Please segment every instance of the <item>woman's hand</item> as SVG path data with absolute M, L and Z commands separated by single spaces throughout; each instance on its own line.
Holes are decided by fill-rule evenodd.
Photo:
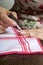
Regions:
M 4 8 L 0 7 L 0 33 L 1 33 L 5 32 L 6 28 L 8 28 L 10 26 L 17 26 L 18 27 L 17 23 L 12 20 L 12 19 L 7 16 L 11 13 L 12 13 L 15 18 L 17 19 L 17 14 L 15 12 L 10 12 L 12 11 L 7 10 Z
M 38 28 L 40 29 L 33 29 L 29 30 L 30 36 L 32 36 L 37 38 L 43 40 L 43 28 Z
M 43 40 L 43 28 L 38 28 L 40 29 L 35 29 L 23 30 L 19 32 L 22 34 L 22 35 L 34 37 L 39 39 Z

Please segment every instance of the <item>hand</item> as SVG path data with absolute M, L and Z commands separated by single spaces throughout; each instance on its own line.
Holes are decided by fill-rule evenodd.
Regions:
M 43 28 L 38 28 L 40 29 L 35 29 L 23 30 L 19 32 L 22 34 L 22 35 L 34 37 L 39 39 L 43 40 Z
M 39 39 L 43 40 L 43 28 L 38 28 L 40 29 L 33 29 L 29 30 L 30 35 Z
M 17 14 L 15 12 L 10 12 L 12 11 L 7 10 L 4 8 L 0 7 L 0 33 L 1 33 L 5 32 L 6 28 L 8 28 L 10 26 L 17 26 L 18 27 L 17 23 L 7 16 L 11 13 L 12 13 L 15 18 L 17 19 Z

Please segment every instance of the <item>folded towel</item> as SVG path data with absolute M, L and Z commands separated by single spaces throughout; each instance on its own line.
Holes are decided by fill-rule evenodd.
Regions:
M 30 54 L 39 53 L 43 53 L 43 47 L 40 42 L 41 41 L 33 37 L 27 37 L 23 35 L 20 35 L 19 31 L 16 29 L 12 29 L 14 28 L 9 27 L 4 34 L 0 34 L 0 55 L 7 54 L 14 54 L 12 53 L 16 54 L 14 53 L 21 54 Z

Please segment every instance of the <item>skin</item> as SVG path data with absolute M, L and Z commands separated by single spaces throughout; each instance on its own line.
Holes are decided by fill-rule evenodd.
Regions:
M 17 23 L 8 17 L 9 14 L 12 13 L 15 18 L 17 19 L 17 14 L 15 12 L 10 12 L 12 11 L 7 10 L 4 8 L 0 7 L 0 33 L 1 33 L 5 32 L 6 28 L 8 28 L 10 26 L 17 26 L 18 27 Z M 28 35 L 35 37 L 39 38 L 39 39 L 43 40 L 43 28 L 38 28 L 40 29 L 35 29 L 25 30 L 21 30 L 20 33 L 25 35 L 28 36 L 26 35 L 30 36 Z
M 38 28 L 40 29 L 33 29 L 25 30 L 21 30 L 20 33 L 26 36 L 36 37 L 37 38 L 43 40 L 43 28 Z
M 16 22 L 9 18 L 8 16 L 11 12 L 16 19 L 17 19 L 17 15 L 16 12 L 12 12 L 4 8 L 0 7 L 0 33 L 1 33 L 5 32 L 6 28 L 10 27 L 8 26 L 13 26 L 11 27 L 15 26 L 19 27 Z

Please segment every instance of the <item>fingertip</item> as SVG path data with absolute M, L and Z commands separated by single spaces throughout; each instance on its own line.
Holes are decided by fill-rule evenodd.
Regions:
M 18 19 L 17 14 L 16 12 L 11 12 L 16 19 Z

